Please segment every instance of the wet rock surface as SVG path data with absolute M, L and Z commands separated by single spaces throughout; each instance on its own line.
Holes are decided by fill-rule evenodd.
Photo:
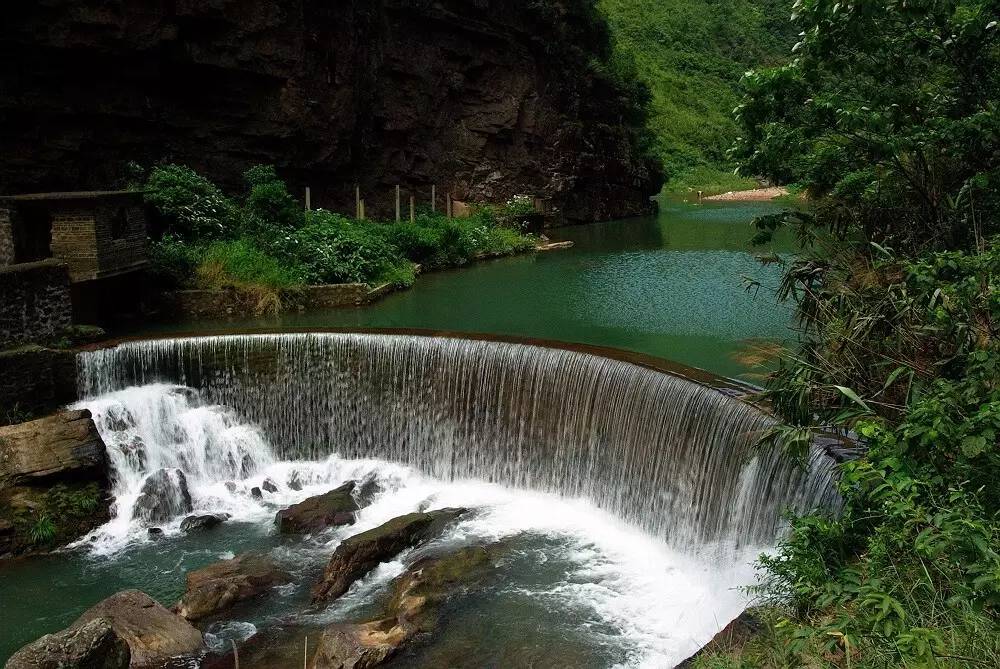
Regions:
M 181 523 L 180 528 L 183 532 L 192 532 L 210 529 L 215 527 L 230 519 L 230 515 L 226 513 L 195 515 L 186 517 Z
M 133 513 L 135 517 L 153 523 L 166 522 L 179 515 L 192 511 L 192 502 L 187 483 L 186 477 L 183 472 L 177 469 L 160 469 L 148 476 L 144 482 L 140 494 L 135 503 Z
M 271 557 L 257 553 L 246 553 L 232 559 L 218 562 L 188 573 L 186 591 L 177 607 L 178 614 L 189 620 L 196 620 L 220 613 L 237 603 L 261 595 L 276 586 L 292 582 L 292 577 L 277 564 Z
M 126 643 L 130 651 L 132 668 L 161 667 L 167 659 L 196 652 L 202 647 L 202 634 L 181 617 L 171 612 L 141 591 L 129 590 L 117 593 L 97 604 L 82 615 L 70 628 L 78 628 L 94 620 L 103 618 L 108 620 L 116 635 Z
M 327 628 L 323 633 L 312 661 L 312 669 L 345 669 L 351 667 L 376 667 L 382 665 L 410 645 L 433 631 L 438 623 L 442 604 L 450 597 L 461 591 L 474 587 L 495 568 L 497 555 L 504 549 L 502 543 L 486 547 L 467 547 L 442 556 L 425 558 L 417 561 L 393 582 L 391 598 L 382 617 L 367 622 L 335 624 Z
M 380 526 L 345 539 L 336 549 L 327 566 L 321 579 L 312 589 L 313 601 L 318 602 L 334 599 L 346 593 L 353 582 L 362 577 L 381 563 L 390 559 L 405 549 L 414 547 L 438 535 L 445 527 L 467 511 L 458 507 L 432 511 L 411 513 L 395 518 Z
M 329 527 L 354 524 L 355 514 L 361 507 L 353 495 L 356 485 L 354 481 L 350 481 L 322 495 L 310 497 L 277 513 L 275 521 L 282 534 L 303 534 L 319 532 Z
M 128 644 L 114 629 L 110 618 L 98 617 L 82 625 L 44 636 L 15 653 L 6 663 L 5 669 L 127 669 L 130 664 L 131 656 Z

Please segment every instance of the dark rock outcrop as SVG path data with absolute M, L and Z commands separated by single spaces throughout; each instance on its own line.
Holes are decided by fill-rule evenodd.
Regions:
M 140 494 L 135 503 L 133 510 L 134 517 L 153 523 L 165 522 L 181 514 L 189 513 L 192 509 L 192 502 L 185 475 L 181 470 L 159 469 L 147 477 L 143 484 Z
M 230 518 L 230 515 L 226 513 L 220 513 L 216 514 L 209 514 L 188 516 L 181 522 L 180 529 L 185 532 L 189 532 L 210 529 L 221 524 Z
M 336 549 L 327 566 L 321 579 L 312 590 L 313 602 L 330 600 L 343 595 L 356 580 L 362 577 L 380 564 L 406 549 L 414 547 L 436 536 L 447 525 L 463 514 L 467 510 L 450 508 L 426 512 L 411 513 L 395 518 L 380 526 L 345 539 Z
M 442 603 L 457 592 L 473 586 L 494 568 L 496 554 L 501 548 L 500 544 L 488 547 L 467 547 L 447 555 L 419 560 L 393 582 L 391 599 L 382 617 L 368 622 L 337 624 L 328 627 L 321 636 L 312 665 L 313 669 L 343 669 L 349 667 L 377 667 L 390 659 L 422 635 L 432 632 L 437 624 Z
M 131 656 L 130 668 L 159 667 L 169 658 L 196 653 L 202 646 L 202 634 L 181 617 L 171 612 L 141 591 L 129 590 L 117 593 L 99 603 L 87 611 L 72 625 L 71 629 L 78 628 L 96 619 L 108 619 L 115 633 L 128 645 Z
M 65 411 L 33 421 L 0 427 L 0 556 L 52 548 L 76 539 L 109 519 L 109 472 L 105 447 L 88 410 Z M 30 537 L 32 527 L 43 522 L 51 523 L 51 539 L 40 544 Z
M 261 487 L 265 492 L 273 493 L 278 491 L 278 487 L 276 483 L 270 478 L 266 478 L 262 483 Z
M 292 578 L 269 556 L 253 553 L 246 553 L 231 559 L 218 562 L 188 573 L 186 591 L 177 607 L 178 614 L 189 620 L 196 620 L 222 612 L 237 603 L 257 596 L 276 586 L 291 582 Z
M 332 526 L 350 525 L 354 523 L 355 513 L 361 508 L 352 493 L 356 485 L 354 481 L 350 481 L 322 495 L 310 497 L 277 513 L 275 521 L 282 534 L 304 534 L 318 532 Z
M 353 184 L 360 183 L 371 216 L 389 214 L 396 183 L 426 202 L 432 183 L 463 201 L 504 200 L 518 193 L 547 198 L 560 217 L 573 221 L 619 217 L 647 211 L 660 184 L 659 167 L 641 154 L 642 111 L 609 73 L 610 43 L 606 26 L 590 0 L 412 2 L 408 0 L 334 3 L 313 0 L 143 3 L 120 0 L 53 1 L 9 3 L 0 30 L 0 59 L 20 66 L 0 69 L 0 192 L 107 188 L 129 160 L 147 164 L 163 160 L 189 164 L 228 186 L 240 186 L 240 175 L 253 163 L 274 163 L 296 192 L 311 185 L 314 206 L 353 212 Z
M 19 650 L 6 662 L 5 669 L 128 669 L 131 657 L 128 645 L 123 638 L 116 633 L 109 618 L 94 619 L 82 625 L 44 636 Z

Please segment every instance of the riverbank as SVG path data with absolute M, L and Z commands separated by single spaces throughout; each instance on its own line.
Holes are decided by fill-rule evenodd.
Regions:
M 774 187 L 758 188 L 745 190 L 731 191 L 725 193 L 703 197 L 702 201 L 719 202 L 758 202 L 771 201 L 781 197 L 787 196 L 789 192 L 787 188 L 782 186 L 776 186 Z

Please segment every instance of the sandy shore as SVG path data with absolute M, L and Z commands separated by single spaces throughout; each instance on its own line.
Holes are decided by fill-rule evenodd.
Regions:
M 789 193 L 785 187 L 769 187 L 739 191 L 732 191 L 722 194 L 704 197 L 702 201 L 768 201 Z

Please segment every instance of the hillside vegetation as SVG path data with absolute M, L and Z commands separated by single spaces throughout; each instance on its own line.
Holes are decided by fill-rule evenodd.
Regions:
M 615 45 L 623 57 L 634 60 L 639 76 L 646 82 L 652 94 L 649 125 L 654 135 L 654 149 L 665 165 L 668 180 L 667 189 L 677 191 L 690 187 L 713 193 L 754 184 L 733 175 L 733 164 L 725 157 L 738 132 L 731 112 L 740 100 L 739 81 L 745 71 L 785 61 L 795 39 L 790 20 L 791 0 L 598 0 L 611 27 Z

